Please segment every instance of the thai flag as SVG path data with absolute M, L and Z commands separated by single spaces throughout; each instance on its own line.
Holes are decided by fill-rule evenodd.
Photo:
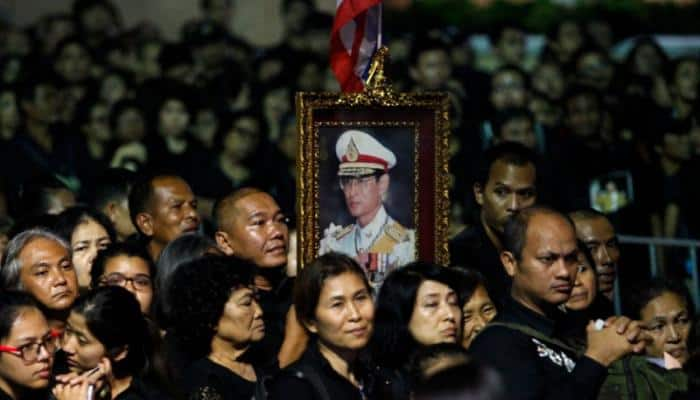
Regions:
M 372 57 L 381 44 L 381 0 L 337 0 L 336 14 L 331 34 L 330 59 L 331 67 L 344 92 L 359 92 L 363 90 Z

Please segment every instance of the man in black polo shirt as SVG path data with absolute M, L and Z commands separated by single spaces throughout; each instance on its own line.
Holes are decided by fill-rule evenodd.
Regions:
M 537 195 L 536 188 L 536 177 L 535 156 L 532 151 L 521 145 L 514 143 L 504 143 L 488 150 L 473 185 L 473 192 L 476 203 L 480 206 L 479 222 L 462 232 L 450 241 L 450 249 L 451 264 L 476 269 L 484 276 L 490 297 L 501 307 L 508 296 L 511 279 L 506 273 L 499 259 L 499 253 L 502 249 L 502 239 L 503 229 L 507 219 L 521 209 L 535 204 Z
M 511 296 L 496 319 L 476 337 L 470 349 L 474 358 L 490 365 L 498 370 L 504 379 L 508 399 L 595 399 L 607 373 L 607 367 L 614 361 L 629 353 L 641 351 L 644 347 L 643 335 L 638 324 L 624 317 L 611 317 L 603 324 L 590 322 L 587 328 L 587 346 L 582 355 L 564 343 L 557 333 L 558 307 L 569 299 L 575 280 L 578 266 L 578 251 L 574 226 L 568 217 L 554 210 L 542 207 L 533 207 L 522 210 L 507 221 L 504 231 L 504 249 L 501 253 L 501 261 L 512 281 Z
M 217 227 L 215 238 L 219 249 L 227 255 L 233 255 L 251 262 L 257 266 L 255 284 L 265 323 L 266 331 L 264 339 L 255 346 L 265 353 L 263 357 L 278 360 L 281 368 L 294 361 L 302 354 L 305 348 L 307 337 L 303 328 L 297 321 L 292 304 L 292 291 L 294 279 L 286 276 L 287 253 L 289 237 L 287 218 L 282 212 L 276 201 L 267 193 L 255 188 L 241 188 L 219 200 L 214 208 L 213 214 Z

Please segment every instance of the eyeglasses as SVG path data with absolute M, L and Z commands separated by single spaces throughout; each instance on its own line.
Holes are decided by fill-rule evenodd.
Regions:
M 61 334 L 57 331 L 51 330 L 40 342 L 28 343 L 24 345 L 16 347 L 10 346 L 4 346 L 0 345 L 0 353 L 8 353 L 20 357 L 26 365 L 32 364 L 38 360 L 40 355 L 40 349 L 43 347 L 49 354 L 53 354 L 57 350 L 59 341 Z
M 339 179 L 339 183 L 341 190 L 350 189 L 356 187 L 362 189 L 368 188 L 371 182 L 376 181 L 376 175 L 372 174 L 373 175 L 359 176 L 361 177 L 341 176 Z
M 104 276 L 100 279 L 100 283 L 104 285 L 111 286 L 120 286 L 124 287 L 127 283 L 131 283 L 133 288 L 137 290 L 141 290 L 150 289 L 152 285 L 152 280 L 148 275 L 142 274 L 138 274 L 133 277 L 128 277 L 120 273 L 115 272 L 108 275 Z

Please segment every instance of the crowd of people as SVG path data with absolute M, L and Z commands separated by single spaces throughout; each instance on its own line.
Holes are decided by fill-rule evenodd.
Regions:
M 450 99 L 451 238 L 449 267 L 414 260 L 374 280 L 361 256 L 333 249 L 297 271 L 292 247 L 295 222 L 297 136 L 293 97 L 296 91 L 338 91 L 338 85 L 328 67 L 328 37 L 333 18 L 316 10 L 312 0 L 282 0 L 285 40 L 273 48 L 258 49 L 230 32 L 231 0 L 201 0 L 202 15 L 183 25 L 180 40 L 167 42 L 151 24 L 125 30 L 117 4 L 109 0 L 75 0 L 70 12 L 45 16 L 29 27 L 3 26 L 0 35 L 0 204 L 0 399 L 281 399 L 286 398 L 331 399 L 693 399 L 700 393 L 700 341 L 693 302 L 684 283 L 687 273 L 685 254 L 669 250 L 658 256 L 666 278 L 651 278 L 645 271 L 649 260 L 619 246 L 618 232 L 669 237 L 700 238 L 696 203 L 700 193 L 691 179 L 700 159 L 699 107 L 700 57 L 669 58 L 652 36 L 640 36 L 622 63 L 610 57 L 616 31 L 607 21 L 563 19 L 546 37 L 544 50 L 536 56 L 526 53 L 527 32 L 515 22 L 501 25 L 490 31 L 491 52 L 485 56 L 472 52 L 465 29 L 441 29 L 424 32 L 386 32 L 391 58 L 387 73 L 397 91 L 447 91 Z M 359 176 L 342 174 L 340 188 L 373 188 L 388 180 L 386 169 Z M 414 232 L 408 228 L 392 232 L 402 242 Z

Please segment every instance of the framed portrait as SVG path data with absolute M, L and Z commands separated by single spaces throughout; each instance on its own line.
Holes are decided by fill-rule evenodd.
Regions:
M 377 85 L 358 93 L 297 93 L 296 102 L 299 147 L 297 164 L 298 228 L 298 262 L 301 267 L 327 252 L 336 251 L 352 256 L 365 268 L 371 283 L 377 288 L 391 270 L 414 260 L 422 260 L 447 265 L 449 261 L 447 241 L 449 204 L 448 191 L 448 96 L 441 93 L 410 94 L 393 92 L 389 86 Z

